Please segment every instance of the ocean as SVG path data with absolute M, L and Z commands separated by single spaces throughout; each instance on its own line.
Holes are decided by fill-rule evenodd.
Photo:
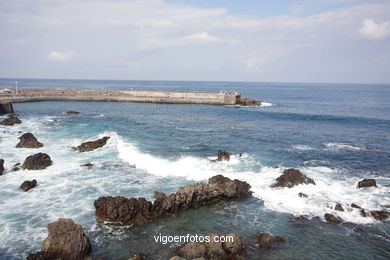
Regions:
M 370 210 L 390 210 L 390 85 L 286 83 L 212 82 L 78 80 L 18 79 L 18 88 L 134 89 L 139 90 L 203 92 L 238 91 L 243 96 L 263 101 L 265 105 L 260 107 L 239 107 L 200 105 L 158 104 L 100 102 L 39 102 L 14 104 L 14 109 L 24 123 L 13 126 L 0 126 L 0 158 L 5 160 L 5 173 L 0 178 L 0 259 L 23 259 L 29 254 L 40 250 L 47 233 L 47 225 L 59 218 L 70 218 L 83 226 L 92 243 L 93 256 L 109 259 L 127 259 L 137 252 L 147 253 L 151 259 L 167 259 L 170 253 L 178 244 L 163 245 L 155 242 L 152 236 L 217 233 L 221 235 L 233 232 L 242 235 L 248 244 L 248 259 L 390 259 L 390 223 L 360 216 L 359 211 L 348 206 L 353 203 Z M 102 196 L 144 197 L 152 201 L 154 191 L 173 192 L 185 185 L 203 181 L 217 174 L 246 181 L 251 185 L 254 197 L 244 201 L 223 203 L 190 211 L 137 227 L 107 225 L 96 221 L 93 202 Z M 315 180 L 316 185 L 301 185 L 291 188 L 275 189 L 269 188 L 286 168 L 296 168 Z M 11 172 L 12 165 L 39 151 L 49 153 L 54 163 L 45 170 Z M 276 236 L 283 236 L 287 241 L 278 248 L 265 252 L 249 245 L 256 243 L 256 232 L 268 232 Z M 32 132 L 45 146 L 39 150 L 14 148 L 22 132 Z M 80 153 L 72 151 L 71 147 L 105 136 L 111 136 L 106 146 L 92 152 Z M 220 149 L 232 153 L 230 162 L 210 163 Z M 376 179 L 378 188 L 356 189 L 357 181 L 370 178 Z M 23 181 L 37 179 L 39 185 L 27 193 L 17 190 Z M 338 225 L 326 223 L 323 218 L 326 212 L 342 218 L 344 222 Z M 0 88 L 13 88 L 15 79 L 0 79 Z M 297 222 L 293 216 L 309 215 L 309 222 Z M 346 211 L 340 212 L 332 209 L 336 203 L 341 203 Z M 81 163 L 94 163 L 93 169 L 82 168 Z M 66 115 L 69 110 L 81 111 L 79 115 Z M 299 198 L 298 192 L 308 194 L 309 198 Z

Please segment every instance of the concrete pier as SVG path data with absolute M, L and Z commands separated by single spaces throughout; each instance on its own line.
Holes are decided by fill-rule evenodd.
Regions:
M 15 113 L 14 112 L 12 103 L 5 101 L 1 101 L 0 104 L 0 115 L 9 114 Z
M 240 95 L 236 93 L 196 93 L 174 92 L 160 92 L 138 91 L 103 90 L 87 90 L 65 89 L 22 89 L 17 93 L 0 94 L 0 100 L 7 100 L 14 103 L 23 102 L 46 101 L 91 101 L 124 102 L 164 103 L 169 104 L 199 104 L 222 105 L 236 105 L 240 100 Z

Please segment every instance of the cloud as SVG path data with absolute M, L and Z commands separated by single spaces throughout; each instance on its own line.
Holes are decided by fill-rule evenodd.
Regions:
M 390 23 L 389 21 L 385 21 L 381 23 L 377 23 L 372 19 L 367 19 L 363 20 L 362 25 L 359 29 L 359 32 L 364 36 L 368 38 L 377 39 L 382 39 L 390 35 Z
M 75 53 L 70 51 L 71 52 L 56 51 L 52 51 L 48 56 L 47 58 L 52 61 L 57 61 L 61 62 L 66 61 L 73 58 L 75 55 Z

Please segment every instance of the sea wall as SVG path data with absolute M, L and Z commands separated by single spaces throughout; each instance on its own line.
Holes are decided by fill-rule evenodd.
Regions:
M 196 93 L 174 92 L 161 92 L 139 91 L 91 90 L 61 89 L 23 89 L 17 94 L 0 95 L 0 99 L 6 99 L 15 103 L 20 102 L 47 101 L 104 101 L 127 102 L 163 103 L 180 104 L 200 104 L 223 105 L 235 105 L 240 95 L 236 93 Z
M 14 112 L 12 103 L 4 101 L 2 102 L 0 102 L 0 115 L 9 114 L 15 113 Z

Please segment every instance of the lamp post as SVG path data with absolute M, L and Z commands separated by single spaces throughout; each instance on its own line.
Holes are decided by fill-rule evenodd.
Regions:
M 18 94 L 18 81 L 15 81 L 15 93 Z

